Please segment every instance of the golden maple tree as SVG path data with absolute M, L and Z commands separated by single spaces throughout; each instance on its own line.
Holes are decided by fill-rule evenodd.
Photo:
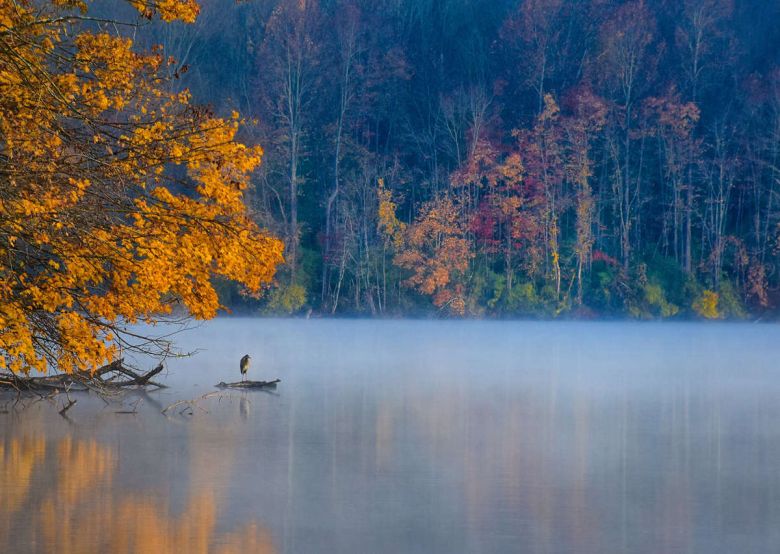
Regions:
M 282 243 L 259 228 L 248 215 L 242 196 L 252 172 L 261 161 L 262 148 L 246 146 L 235 139 L 242 120 L 236 112 L 224 119 L 192 104 L 189 92 L 172 93 L 165 71 L 172 62 L 159 49 L 140 53 L 118 27 L 90 17 L 87 4 L 79 0 L 0 0 L 0 367 L 16 372 L 55 369 L 67 372 L 89 370 L 109 360 L 124 342 L 123 325 L 158 320 L 180 306 L 197 319 L 214 317 L 221 306 L 210 278 L 217 275 L 232 279 L 255 293 L 273 278 L 276 266 L 282 262 Z M 127 1 L 145 17 L 192 22 L 199 11 L 194 0 Z

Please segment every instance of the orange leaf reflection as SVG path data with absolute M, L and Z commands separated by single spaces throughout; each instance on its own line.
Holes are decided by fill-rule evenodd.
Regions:
M 0 552 L 10 552 L 22 545 L 32 546 L 43 551 L 63 553 L 92 552 L 131 553 L 136 552 L 172 553 L 183 552 L 194 553 L 275 552 L 269 531 L 252 521 L 225 533 L 218 528 L 218 511 L 214 492 L 208 485 L 191 495 L 183 511 L 174 513 L 163 490 L 151 489 L 127 493 L 115 481 L 119 458 L 115 449 L 93 440 L 78 440 L 69 435 L 49 447 L 43 438 L 37 436 L 20 439 L 14 438 L 0 444 L 0 544 Z

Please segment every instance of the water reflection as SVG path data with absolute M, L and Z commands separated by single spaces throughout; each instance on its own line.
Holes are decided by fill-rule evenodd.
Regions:
M 71 425 L 44 404 L 0 419 L 0 551 L 215 552 L 365 552 L 694 553 L 771 552 L 780 550 L 780 386 L 775 364 L 780 357 L 780 327 L 625 325 L 313 322 L 223 320 L 210 324 L 187 339 L 194 345 L 210 344 L 209 350 L 170 369 L 171 389 L 144 401 L 137 416 L 121 416 L 84 400 L 70 411 Z M 282 378 L 277 394 L 238 393 L 211 400 L 188 412 L 163 418 L 158 407 L 211 390 L 211 384 L 237 376 L 225 369 L 234 351 L 253 352 L 258 378 Z
M 152 487 L 129 491 L 115 482 L 119 459 L 118 449 L 94 440 L 78 440 L 69 435 L 56 441 L 47 441 L 42 434 L 7 439 L 0 447 L 0 548 L 2 552 L 33 551 L 67 553 L 101 552 L 124 553 L 150 552 L 159 553 L 270 553 L 275 552 L 269 532 L 255 522 L 246 522 L 229 532 L 219 533 L 216 524 L 219 505 L 211 479 L 202 480 L 200 487 L 194 487 L 183 511 L 176 513 L 171 509 L 167 491 Z

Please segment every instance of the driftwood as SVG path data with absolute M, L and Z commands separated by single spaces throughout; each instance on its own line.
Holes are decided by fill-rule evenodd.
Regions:
M 22 376 L 4 372 L 0 372 L 0 389 L 35 392 L 62 392 L 93 391 L 105 394 L 116 392 L 122 388 L 135 386 L 139 387 L 154 386 L 160 388 L 167 388 L 162 384 L 151 380 L 164 369 L 163 363 L 145 373 L 141 373 L 124 365 L 124 359 L 119 359 L 92 372 L 81 372 L 70 374 L 62 374 L 39 376 Z
M 272 381 L 244 381 L 229 383 L 221 382 L 215 386 L 221 388 L 252 389 L 276 388 L 277 384 L 281 382 L 279 378 Z

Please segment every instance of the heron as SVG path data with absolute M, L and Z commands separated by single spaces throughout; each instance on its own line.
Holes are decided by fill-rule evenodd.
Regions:
M 240 363 L 240 371 L 242 375 L 242 381 L 244 380 L 250 365 L 251 357 L 247 354 L 241 358 Z

